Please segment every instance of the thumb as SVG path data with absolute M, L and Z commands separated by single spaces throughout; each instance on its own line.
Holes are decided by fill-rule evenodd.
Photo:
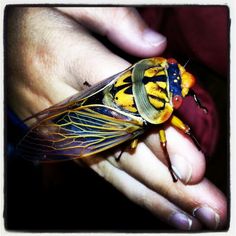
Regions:
M 112 7 L 106 7 L 102 8 L 98 7 L 94 8 L 90 7 L 62 7 L 57 9 L 73 18 L 81 24 L 93 31 L 106 36 L 109 40 L 125 51 L 136 56 L 144 57 L 148 57 L 155 56 L 161 54 L 164 50 L 166 46 L 166 38 L 161 34 L 150 29 L 145 23 L 138 13 L 134 8 Z

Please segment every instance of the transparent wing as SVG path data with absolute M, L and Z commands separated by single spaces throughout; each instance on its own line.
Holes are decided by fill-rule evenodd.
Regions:
M 73 110 L 68 110 L 64 112 L 48 116 L 32 127 L 31 129 L 21 141 L 18 149 L 20 155 L 27 159 L 44 161 L 69 159 L 78 158 L 89 156 L 103 151 L 118 145 L 128 140 L 130 140 L 143 133 L 142 120 L 139 118 L 109 107 L 102 105 L 89 105 L 79 107 Z

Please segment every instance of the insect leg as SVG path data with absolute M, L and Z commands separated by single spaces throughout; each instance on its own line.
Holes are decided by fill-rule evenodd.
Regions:
M 167 161 L 168 168 L 172 177 L 173 181 L 173 182 L 177 182 L 178 179 L 177 179 L 171 166 L 171 163 L 169 155 L 167 149 L 167 142 L 165 132 L 162 128 L 161 130 L 159 130 L 160 143 L 164 153 L 164 155 Z
M 171 119 L 171 125 L 172 125 L 177 128 L 179 129 L 189 136 L 197 147 L 199 151 L 200 149 L 201 151 L 201 147 L 198 141 L 194 135 L 192 133 L 190 127 L 185 124 L 177 117 L 173 115 Z
M 121 160 L 120 159 L 122 155 L 126 148 L 125 146 L 123 149 L 122 147 L 122 151 L 121 149 L 119 156 L 118 154 L 118 157 L 115 157 L 115 159 L 117 162 Z
M 138 139 L 134 139 L 131 143 L 130 146 L 131 150 L 135 150 L 138 144 Z M 122 148 L 122 149 L 119 155 L 117 155 L 119 156 L 114 158 L 116 159 L 114 160 L 119 161 L 123 153 L 127 147 L 126 147 Z
M 135 150 L 138 144 L 138 139 L 134 139 L 131 143 L 130 148 L 133 150 Z
M 189 96 L 192 96 L 195 102 L 198 106 L 199 107 L 203 110 L 206 115 L 208 112 L 207 108 L 203 106 L 201 102 L 197 96 L 191 88 L 188 93 Z

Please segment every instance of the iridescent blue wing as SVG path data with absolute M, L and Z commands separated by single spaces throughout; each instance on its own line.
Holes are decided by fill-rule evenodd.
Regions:
M 110 107 L 102 105 L 84 105 L 71 110 L 67 110 L 63 112 L 47 116 L 38 123 L 32 127 L 20 143 L 18 150 L 20 155 L 27 159 L 44 161 L 80 158 L 93 155 L 118 145 L 128 140 L 131 140 L 139 135 L 143 133 L 143 121 L 139 118 Z

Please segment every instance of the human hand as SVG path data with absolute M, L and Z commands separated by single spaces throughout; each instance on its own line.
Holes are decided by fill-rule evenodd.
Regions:
M 123 59 L 111 53 L 85 29 L 88 28 L 106 36 L 113 42 L 126 51 L 144 57 L 158 55 L 165 49 L 166 39 L 159 34 L 155 40 L 154 34 L 145 29 L 145 25 L 133 10 L 116 9 L 104 9 L 66 8 L 59 8 L 58 11 L 45 8 L 20 8 L 12 11 L 8 18 L 7 51 L 8 101 L 13 110 L 23 119 L 44 109 L 84 89 L 85 80 L 92 85 L 128 67 L 129 63 Z M 164 163 L 157 133 L 150 134 L 139 144 L 134 154 L 124 152 L 120 161 L 116 162 L 113 154 L 106 158 L 103 154 L 94 157 L 83 159 L 83 162 L 112 184 L 134 202 L 146 208 L 161 219 L 178 228 L 191 230 L 199 229 L 203 223 L 209 228 L 213 229 L 224 226 L 226 219 L 226 200 L 222 193 L 211 183 L 203 177 L 205 169 L 205 160 L 203 154 L 197 150 L 190 140 L 169 126 L 167 130 L 168 150 L 170 154 L 172 163 L 179 174 L 181 181 L 173 183 L 167 167 Z M 151 35 L 151 40 L 145 44 L 142 35 L 143 31 Z M 62 16 L 61 11 L 75 19 L 79 24 L 67 16 Z

